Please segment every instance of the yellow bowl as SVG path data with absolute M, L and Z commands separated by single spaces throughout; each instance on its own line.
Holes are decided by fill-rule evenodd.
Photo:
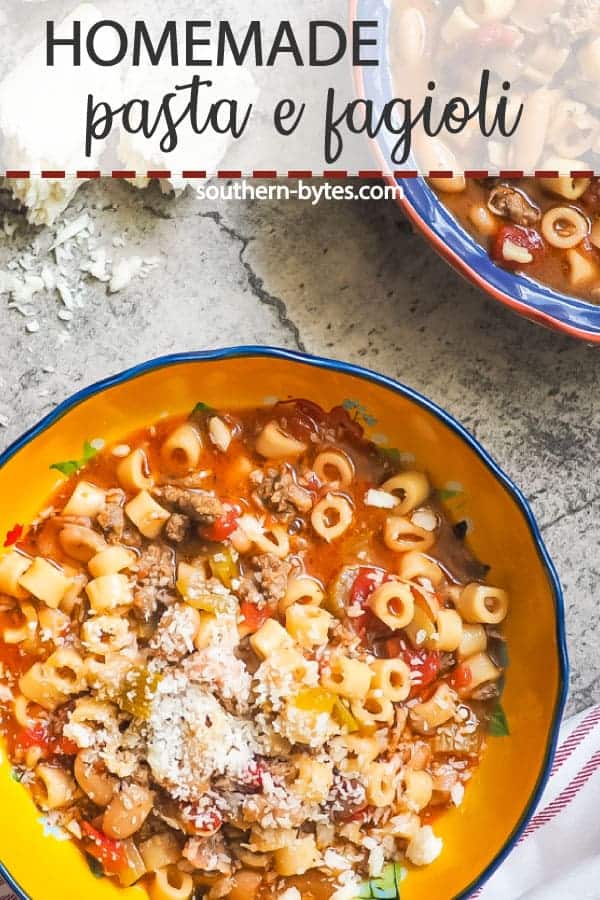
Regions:
M 201 400 L 215 407 L 250 407 L 294 397 L 308 398 L 327 408 L 344 403 L 361 419 L 372 439 L 416 457 L 439 489 L 453 483 L 446 505 L 452 519 L 472 522 L 468 541 L 479 559 L 493 564 L 490 579 L 508 588 L 513 600 L 506 628 L 510 658 L 503 701 L 511 736 L 493 738 L 461 805 L 436 822 L 436 831 L 445 839 L 442 856 L 426 869 L 412 870 L 402 886 L 402 900 L 467 898 L 510 852 L 535 808 L 549 771 L 566 694 L 568 673 L 561 588 L 525 499 L 474 439 L 446 413 L 413 391 L 382 376 L 346 364 L 268 348 L 244 347 L 158 359 L 88 388 L 68 400 L 0 456 L 0 534 L 34 517 L 61 477 L 48 468 L 54 460 L 79 458 L 84 439 L 114 441 L 166 414 L 184 412 Z M 143 888 L 118 889 L 110 880 L 94 878 L 77 847 L 52 835 L 52 828 L 35 807 L 25 787 L 12 779 L 10 766 L 0 746 L 0 871 L 20 897 L 48 900 L 147 900 Z

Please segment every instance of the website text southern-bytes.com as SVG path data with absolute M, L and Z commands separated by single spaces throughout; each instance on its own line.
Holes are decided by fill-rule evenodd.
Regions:
M 213 182 L 197 185 L 195 189 L 199 199 L 213 201 L 219 200 L 274 201 L 301 200 L 315 206 L 324 201 L 358 201 L 397 199 L 403 195 L 401 186 L 384 183 L 364 183 L 354 182 L 334 183 L 326 181 L 297 181 L 265 183 L 242 179 L 234 181 Z

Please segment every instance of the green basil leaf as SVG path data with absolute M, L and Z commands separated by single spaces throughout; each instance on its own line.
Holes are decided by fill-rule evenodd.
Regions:
M 489 734 L 494 737 L 503 737 L 511 735 L 506 714 L 499 700 L 493 711 L 489 721 Z
M 56 470 L 67 477 L 69 477 L 74 474 L 78 471 L 80 467 L 78 461 L 71 460 L 52 464 L 50 467 L 51 470 Z

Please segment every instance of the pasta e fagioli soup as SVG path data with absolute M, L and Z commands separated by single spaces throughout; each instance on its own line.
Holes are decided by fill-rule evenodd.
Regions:
M 328 412 L 301 399 L 253 410 L 213 410 L 200 402 L 189 416 L 164 419 L 95 453 L 89 444 L 82 460 L 56 464 L 67 479 L 33 523 L 7 536 L 8 549 L 0 558 L 0 721 L 16 775 L 41 809 L 80 846 L 97 872 L 124 886 L 142 883 L 153 900 L 201 898 L 334 897 L 340 900 L 396 887 L 412 868 L 432 865 L 444 849 L 435 821 L 448 808 L 459 806 L 489 738 L 505 727 L 500 698 L 506 657 L 501 626 L 508 612 L 508 593 L 486 581 L 487 568 L 469 552 L 465 523 L 452 525 L 444 510 L 444 496 L 417 465 L 402 468 L 398 456 L 368 441 L 359 422 L 340 406 Z

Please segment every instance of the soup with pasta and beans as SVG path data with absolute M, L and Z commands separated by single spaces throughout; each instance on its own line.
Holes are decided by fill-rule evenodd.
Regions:
M 594 303 L 600 303 L 600 179 L 562 177 L 554 179 L 526 178 L 508 181 L 495 178 L 482 180 L 464 179 L 464 190 L 445 192 L 442 181 L 437 182 L 437 195 L 470 233 L 487 248 L 493 261 L 504 268 L 527 275 L 566 294 L 579 296 Z
M 444 499 L 421 470 L 401 468 L 398 452 L 381 450 L 367 439 L 360 424 L 342 406 L 328 412 L 300 399 L 252 410 L 214 410 L 200 402 L 190 416 L 167 418 L 95 453 L 88 443 L 83 461 L 54 464 L 67 478 L 34 522 L 11 530 L 0 563 L 0 725 L 16 775 L 48 817 L 77 843 L 95 871 L 126 887 L 140 881 L 153 900 L 299 898 L 370 896 L 371 888 L 394 890 L 411 867 L 431 865 L 444 850 L 434 824 L 445 809 L 459 804 L 488 739 L 505 720 L 499 700 L 506 656 L 501 626 L 509 608 L 506 591 L 486 583 L 487 569 L 468 550 L 465 523 L 453 525 L 444 510 Z
M 600 304 L 600 179 L 589 174 L 600 171 L 600 100 L 596 86 L 600 77 L 600 4 L 590 0 L 453 0 L 395 0 L 391 3 L 389 57 L 397 95 L 418 93 L 429 83 L 443 87 L 446 94 L 469 100 L 478 95 L 483 72 L 489 76 L 486 116 L 504 91 L 506 96 L 509 127 L 522 104 L 522 117 L 510 140 L 494 134 L 485 140 L 475 118 L 464 129 L 415 142 L 415 160 L 422 172 L 450 172 L 454 177 L 430 179 L 431 187 L 464 227 L 486 248 L 497 265 L 530 277 L 561 292 Z M 488 178 L 482 180 L 464 177 L 463 172 L 548 173 L 557 177 Z

